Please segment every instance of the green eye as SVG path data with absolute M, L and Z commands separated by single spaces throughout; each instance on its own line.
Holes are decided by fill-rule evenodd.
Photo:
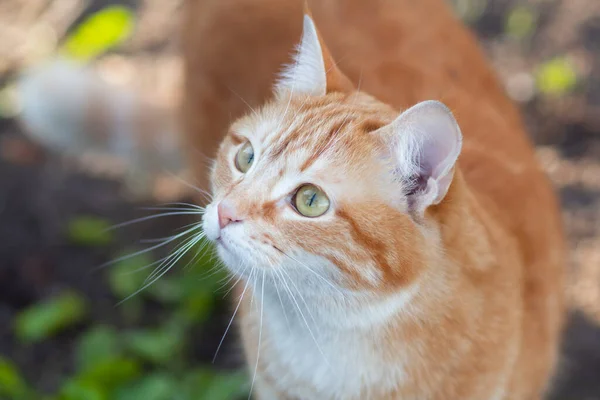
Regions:
M 298 189 L 292 200 L 297 211 L 302 215 L 308 217 L 317 217 L 322 215 L 329 209 L 330 203 L 329 199 L 323 191 L 314 185 L 310 184 L 305 184 Z
M 245 173 L 249 170 L 253 162 L 254 158 L 254 151 L 252 146 L 248 140 L 239 150 L 235 157 L 235 163 L 236 167 L 240 172 Z

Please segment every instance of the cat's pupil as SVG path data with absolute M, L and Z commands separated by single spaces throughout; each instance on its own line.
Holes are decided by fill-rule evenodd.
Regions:
M 235 165 L 238 170 L 243 173 L 247 172 L 249 170 L 254 159 L 254 151 L 252 146 L 248 140 L 237 153 L 234 160 L 235 161 Z
M 292 199 L 292 204 L 296 210 L 302 215 L 308 217 L 317 217 L 322 215 L 329 209 L 329 199 L 320 189 L 310 184 L 305 184 L 298 189 Z

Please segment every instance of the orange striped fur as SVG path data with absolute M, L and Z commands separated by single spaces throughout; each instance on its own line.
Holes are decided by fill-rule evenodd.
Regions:
M 555 369 L 564 314 L 563 289 L 565 253 L 562 229 L 555 195 L 536 162 L 516 111 L 501 93 L 474 44 L 439 1 L 379 3 L 381 14 L 364 17 L 364 21 L 379 22 L 376 35 L 389 35 L 379 50 L 366 46 L 353 54 L 353 60 L 336 66 L 332 60 L 344 43 L 333 40 L 338 51 L 330 53 L 320 37 L 324 75 L 315 74 L 315 82 L 325 76 L 324 85 L 302 86 L 301 53 L 279 83 L 259 75 L 264 84 L 249 105 L 254 108 L 231 123 L 218 150 L 210 179 L 213 198 L 204 218 L 206 236 L 216 241 L 220 257 L 239 280 L 237 292 L 241 299 L 238 315 L 255 399 L 540 399 L 549 386 Z M 483 77 L 479 84 L 467 77 L 461 90 L 458 83 L 446 84 L 444 98 L 421 80 L 407 78 L 406 61 L 388 59 L 403 36 L 403 10 L 439 26 L 446 24 L 464 46 L 462 54 L 472 56 L 473 76 Z M 311 182 L 328 194 L 331 208 L 322 216 L 311 218 L 300 215 L 291 204 L 297 187 Z M 337 1 L 314 2 L 315 21 L 331 19 L 325 39 L 332 37 Z M 450 105 L 463 135 L 451 136 L 453 116 L 440 105 L 430 104 L 404 111 L 429 95 Z M 236 154 L 248 140 L 255 151 L 251 167 L 244 174 L 236 168 Z M 403 140 L 413 129 L 435 139 L 414 144 Z M 364 3 L 348 1 L 346 13 L 353 22 Z M 453 157 L 441 157 L 463 145 L 456 165 L 438 170 Z M 440 48 L 439 37 L 423 36 L 420 47 Z M 452 70 L 459 77 L 470 73 L 465 65 Z M 413 154 L 414 146 L 422 150 L 413 161 L 400 157 Z M 301 19 L 301 9 L 291 7 L 290 17 Z M 435 3 L 441 8 L 429 16 L 424 12 Z M 310 59 L 305 70 L 311 72 L 319 57 Z M 273 12 L 267 0 L 262 3 L 266 14 Z M 274 94 L 263 99 L 266 85 Z M 410 169 L 409 161 L 417 163 L 422 169 Z M 423 64 L 426 71 L 437 67 Z M 358 72 L 361 59 L 363 75 Z

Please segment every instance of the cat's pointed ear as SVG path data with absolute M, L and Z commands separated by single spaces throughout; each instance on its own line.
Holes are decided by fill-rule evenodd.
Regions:
M 321 96 L 333 91 L 351 91 L 353 87 L 349 79 L 340 71 L 322 40 L 307 7 L 305 6 L 302 37 L 295 54 L 292 64 L 285 67 L 275 88 L 276 93 L 280 94 L 289 93 L 299 93 L 317 96 Z
M 440 203 L 444 198 L 452 181 L 455 164 L 462 148 L 462 135 L 459 127 L 450 110 L 443 104 L 437 101 L 424 101 L 403 112 L 388 128 L 387 136 L 394 173 L 398 175 L 403 184 L 410 205 L 419 212 L 423 212 L 428 206 Z

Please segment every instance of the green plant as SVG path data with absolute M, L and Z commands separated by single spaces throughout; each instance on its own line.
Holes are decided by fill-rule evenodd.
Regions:
M 84 22 L 80 24 L 66 40 L 61 51 L 65 55 L 70 58 L 82 61 L 87 61 L 123 43 L 132 34 L 134 27 L 134 16 L 131 10 L 127 7 L 115 5 L 106 7 L 87 18 Z
M 114 238 L 112 233 L 109 229 L 111 225 L 109 221 L 101 218 L 90 216 L 80 216 L 69 221 L 67 229 L 68 238 L 74 244 L 90 246 L 104 246 L 110 244 Z
M 71 326 L 81 322 L 87 315 L 88 308 L 86 300 L 79 294 L 75 292 L 65 292 L 60 295 L 41 303 L 36 304 L 31 307 L 26 309 L 17 315 L 14 324 L 15 335 L 21 340 L 25 342 L 37 342 L 47 338 Z
M 538 89 L 542 94 L 550 96 L 561 96 L 571 91 L 575 86 L 577 82 L 577 74 L 573 65 L 568 59 L 562 57 L 558 57 L 541 64 L 538 68 L 536 74 L 536 85 Z

